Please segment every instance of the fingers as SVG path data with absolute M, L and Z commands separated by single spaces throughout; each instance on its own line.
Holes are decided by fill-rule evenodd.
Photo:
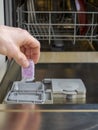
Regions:
M 39 47 L 32 48 L 28 47 L 29 48 L 25 47 L 27 48 L 23 47 L 23 49 L 21 46 L 21 49 L 17 48 L 13 48 L 13 54 L 12 58 L 14 58 L 14 59 L 20 66 L 24 67 L 28 67 L 29 65 L 28 59 L 32 59 L 36 65 L 37 61 L 38 62 L 40 56 L 40 52 Z
M 6 27 L 4 26 L 2 30 L 1 28 L 1 33 L 0 33 L 2 36 L 0 41 L 1 45 L 2 45 L 0 49 L 0 53 L 9 57 L 9 59 L 14 58 L 15 61 L 20 65 L 24 67 L 28 67 L 29 63 L 28 64 L 28 59 L 31 59 L 35 62 L 33 63 L 37 63 L 39 59 L 40 55 L 40 44 L 38 40 L 36 39 L 25 30 L 18 28 Z
M 27 44 L 26 46 L 21 47 L 21 51 L 24 53 L 27 58 L 28 59 L 32 59 L 36 65 L 36 63 L 37 63 L 40 57 L 40 49 L 41 48 L 37 47 L 34 48 L 29 46 L 29 44 L 27 48 Z
M 22 32 L 24 32 L 23 35 L 24 41 L 24 45 L 27 45 L 28 48 L 28 45 L 33 48 L 38 47 L 40 50 L 40 42 L 29 33 L 25 30 Z M 23 44 L 22 43 L 22 45 L 23 45 Z
M 25 39 L 23 43 L 24 44 L 20 46 L 22 47 L 23 45 L 23 49 L 22 50 L 27 57 L 28 58 L 33 60 L 35 64 L 36 63 L 37 63 L 40 57 L 40 45 L 39 41 L 32 36 L 27 32 L 25 32 Z
M 31 49 L 31 60 L 32 58 L 35 64 L 38 62 L 38 61 L 40 57 L 40 52 L 39 48 L 35 48 Z
M 17 49 L 16 53 L 15 51 L 13 57 L 18 64 L 23 67 L 28 67 L 29 65 L 29 63 L 25 55 L 18 49 Z

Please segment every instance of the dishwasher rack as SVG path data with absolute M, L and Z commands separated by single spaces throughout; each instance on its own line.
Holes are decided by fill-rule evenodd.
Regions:
M 31 9 L 30 5 L 27 4 L 27 9 L 25 9 L 24 5 L 23 5 L 17 9 L 17 14 L 18 20 L 17 18 L 18 27 L 20 27 L 29 31 L 33 36 L 39 40 L 48 40 L 50 45 L 51 41 L 56 40 L 72 41 L 74 45 L 76 42 L 77 41 L 81 41 L 86 40 L 90 43 L 92 43 L 98 41 L 98 12 L 97 8 L 93 11 L 72 11 L 65 11 L 57 10 L 59 11 L 52 10 L 46 11 L 40 10 L 36 10 L 34 3 L 33 3 Z M 81 17 L 83 13 L 86 17 L 87 21 L 87 23 L 83 23 L 79 22 L 79 18 L 81 14 Z M 81 31 L 82 28 L 84 31 L 83 33 L 79 32 Z

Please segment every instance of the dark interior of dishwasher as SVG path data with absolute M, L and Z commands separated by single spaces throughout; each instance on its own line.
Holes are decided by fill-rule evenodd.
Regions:
M 98 13 L 94 13 L 94 14 L 91 12 L 98 12 L 98 3 L 97 1 L 93 3 L 89 0 L 85 0 L 86 2 L 86 11 L 90 13 L 85 14 L 86 18 L 87 16 L 88 22 L 86 26 L 88 28 L 89 26 L 89 31 L 83 34 L 80 34 L 80 31 L 78 25 L 82 25 L 80 26 L 83 27 L 85 26 L 80 23 L 79 22 L 77 18 L 76 21 L 76 28 L 72 28 L 64 26 L 63 25 L 65 21 L 66 24 L 66 21 L 72 25 L 75 21 L 74 22 L 75 13 L 69 13 L 69 11 L 73 12 L 75 11 L 76 12 L 75 2 L 69 0 L 57 0 L 57 3 L 53 0 L 34 0 L 35 5 L 35 9 L 37 9 L 37 11 L 47 11 L 41 14 L 36 12 L 34 12 L 38 15 L 36 15 L 37 19 L 37 24 L 35 20 L 32 26 L 31 22 L 33 22 L 31 20 L 29 24 L 28 21 L 28 15 L 30 12 L 27 11 L 27 0 L 14 0 L 12 1 L 13 9 L 12 14 L 13 18 L 12 25 L 16 27 L 20 27 L 27 30 L 39 40 L 41 44 L 41 52 L 71 52 L 92 52 L 90 53 L 97 51 L 98 49 Z M 96 63 L 48 63 L 50 64 L 44 63 L 38 63 L 35 67 L 35 77 L 36 81 L 40 81 L 44 79 L 45 78 L 78 78 L 82 79 L 86 87 L 87 91 L 87 96 L 86 103 L 98 103 L 98 71 L 98 64 Z M 8 67 L 7 72 L 1 84 L 1 88 L 2 92 L 0 102 L 4 97 L 4 96 L 10 88 L 12 83 L 17 80 L 21 79 L 20 71 L 20 67 L 18 65 L 14 64 L 14 65 Z M 48 36 L 46 32 L 45 37 L 43 28 L 47 28 L 47 19 L 50 20 L 47 15 L 53 15 L 49 18 L 51 18 L 53 26 L 54 33 L 50 30 L 50 33 L 51 37 Z M 67 15 L 62 13 L 51 14 L 52 11 L 68 11 Z M 43 34 L 42 36 L 38 35 L 36 35 L 36 28 L 33 28 L 34 32 L 30 29 L 35 26 L 38 30 L 38 34 Z M 69 9 L 67 2 L 69 1 L 71 9 L 70 7 Z M 23 14 L 19 13 L 21 12 L 20 8 L 22 7 L 22 12 L 24 12 Z M 62 19 L 62 17 L 65 17 L 64 22 Z M 5 23 L 7 26 L 7 22 L 5 19 Z M 66 37 L 61 36 L 66 34 Z M 39 26 L 41 26 L 41 30 L 40 31 Z M 51 25 L 49 25 L 49 26 L 51 30 Z M 68 37 L 70 35 L 73 37 Z M 31 19 L 31 13 L 30 16 L 29 16 Z M 38 20 L 42 20 L 43 21 L 38 21 Z M 51 8 L 51 4 L 52 2 L 52 6 Z M 60 15 L 59 19 L 58 15 Z M 60 26 L 59 22 L 61 22 Z M 22 17 L 23 19 L 20 18 Z M 94 19 L 91 18 L 93 17 Z M 21 24 L 20 22 L 21 19 Z M 76 29 L 77 31 L 74 30 Z
M 83 0 L 83 2 L 79 5 L 81 9 L 80 12 L 82 11 L 86 13 L 82 13 L 84 14 L 79 13 L 77 0 L 72 0 L 74 1 L 68 0 L 57 0 L 56 2 L 52 0 L 12 0 L 13 8 L 12 14 L 13 18 L 13 26 L 18 26 L 29 31 L 30 33 L 40 41 L 41 45 L 41 51 L 50 51 L 48 52 L 55 51 L 97 51 L 98 49 L 97 40 L 98 42 L 98 17 L 97 19 L 98 14 L 95 12 L 98 12 L 98 2 L 95 0 L 93 2 L 90 0 Z M 85 20 L 80 20 L 83 18 Z M 50 13 L 53 12 L 55 13 Z

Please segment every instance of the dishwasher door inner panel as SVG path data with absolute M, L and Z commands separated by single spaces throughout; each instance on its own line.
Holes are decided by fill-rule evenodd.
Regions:
M 5 101 L 5 103 L 25 103 L 42 104 L 54 104 L 59 103 L 57 104 L 70 103 L 85 103 L 86 97 L 86 88 L 82 80 L 80 79 L 45 79 L 40 82 L 26 83 L 21 82 L 21 81 L 14 82 L 11 89 L 6 96 Z

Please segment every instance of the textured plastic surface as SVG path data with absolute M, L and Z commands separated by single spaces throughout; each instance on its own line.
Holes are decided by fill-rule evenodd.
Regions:
M 8 94 L 7 99 L 6 98 L 7 102 L 12 103 L 31 103 L 38 104 L 42 104 L 46 101 L 43 100 L 45 100 L 45 96 L 43 92 L 36 92 L 38 93 L 34 92 L 29 93 L 25 92 L 11 92 L 11 90 Z
M 76 95 L 81 94 L 85 94 L 86 93 L 86 89 L 84 84 L 82 80 L 80 79 L 51 79 L 52 86 L 53 88 L 53 92 L 56 93 L 62 93 L 67 92 L 65 93 L 69 92 L 71 93 L 74 92 L 72 93 L 76 92 L 78 94 Z
M 37 83 L 33 82 L 28 82 L 28 83 L 16 81 L 16 82 L 13 83 L 11 90 L 12 91 L 26 92 L 30 92 L 39 91 L 44 91 L 44 85 L 40 82 L 35 82 Z
M 60 104 L 64 103 L 85 103 L 86 92 L 86 88 L 82 80 L 80 79 L 45 79 L 41 82 L 22 82 L 20 81 L 14 82 L 11 89 L 7 95 L 5 99 L 5 102 L 8 103 L 25 103 L 42 104 L 51 104 L 56 103 Z
M 40 82 L 31 82 L 33 83 L 26 82 L 16 81 L 18 82 L 14 82 L 11 89 L 8 93 L 5 99 L 5 102 L 8 103 L 30 103 L 37 104 L 41 104 L 45 103 L 45 98 L 46 100 L 45 93 L 44 84 Z
M 80 79 L 44 79 L 43 82 L 46 86 L 46 84 L 50 85 L 49 84 L 52 86 L 53 94 L 53 103 L 56 104 L 64 104 L 69 103 L 67 104 L 81 103 L 85 103 L 86 101 L 86 88 L 82 80 Z
M 86 101 L 86 88 L 82 80 L 80 79 L 52 79 L 51 82 L 53 89 L 53 94 L 54 92 L 53 97 L 55 103 L 62 103 L 60 104 L 65 103 L 63 104 L 67 103 L 69 104 L 73 103 L 71 104 L 76 103 L 85 103 Z

